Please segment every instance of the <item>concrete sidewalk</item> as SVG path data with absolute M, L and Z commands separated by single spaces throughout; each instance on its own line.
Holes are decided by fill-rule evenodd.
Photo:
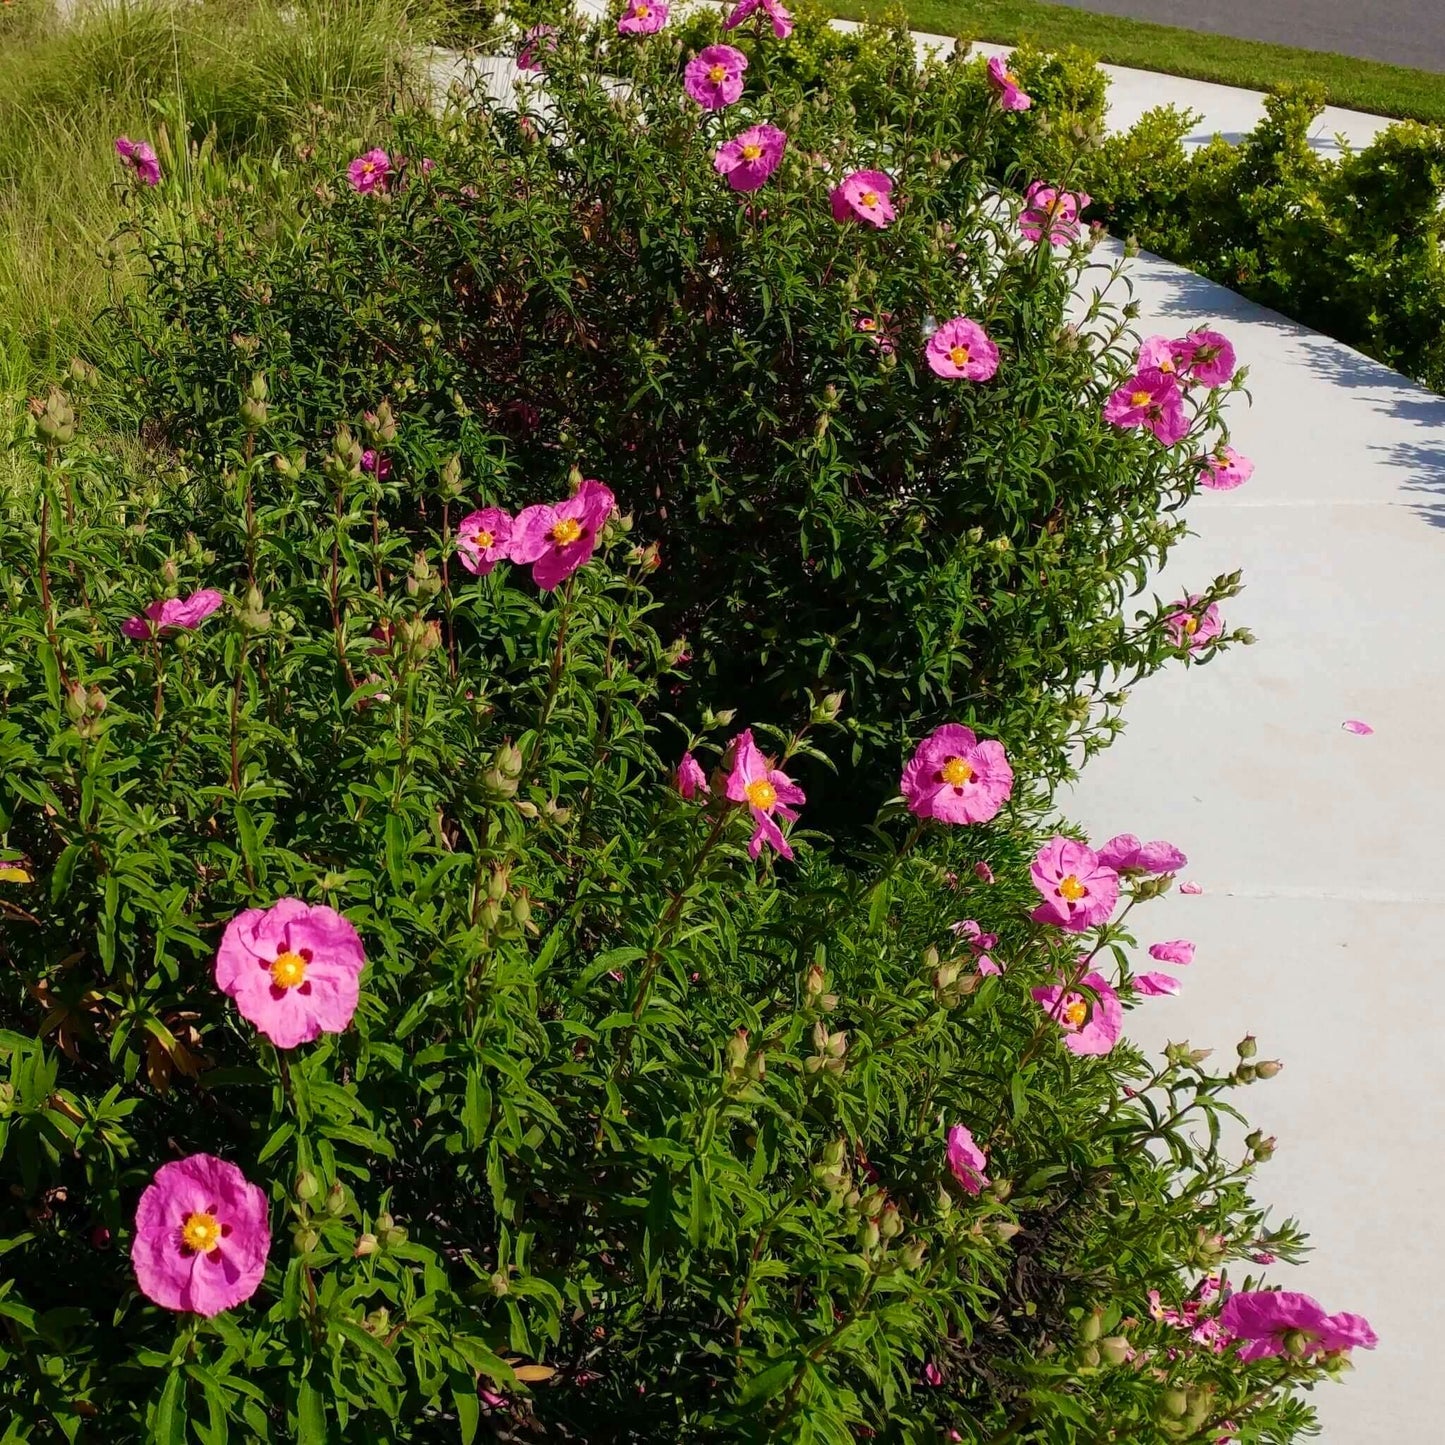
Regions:
M 1437 866 L 1445 783 L 1439 763 L 1445 700 L 1445 654 L 1435 632 L 1445 604 L 1445 400 L 1343 346 L 1166 263 L 1144 255 L 1131 263 L 1143 332 L 1176 335 L 1208 322 L 1229 334 L 1249 372 L 1253 408 L 1230 408 L 1234 445 L 1257 462 L 1255 477 L 1235 493 L 1201 493 L 1189 506 L 1196 535 L 1181 546 L 1152 590 L 1167 600 L 1242 566 L 1247 591 L 1225 607 L 1228 622 L 1252 627 L 1260 641 L 1203 667 L 1174 667 L 1139 685 L 1125 708 L 1126 732 L 1058 803 L 1100 840 L 1121 831 L 1174 840 L 1188 855 L 1203 896 L 1172 895 L 1147 909 L 1141 944 L 1184 936 L 1200 945 L 1179 997 L 1155 999 L 1129 1016 L 1129 1034 L 1150 1050 L 1183 1037 L 1228 1056 L 1245 1032 L 1257 1033 L 1262 1057 L 1282 1057 L 1286 1071 L 1239 1098 L 1254 1123 L 1279 1136 L 1279 1155 L 1260 1172 L 1259 1195 L 1309 1229 L 1316 1253 L 1304 1268 L 1275 1267 L 1273 1281 L 1370 1317 L 1382 1341 L 1346 1385 L 1316 1391 L 1327 1445 L 1435 1445 L 1442 1437 L 1434 1340 L 1445 1283 L 1445 1254 L 1433 1229 L 1445 1142 L 1445 1052 L 1439 1045 L 1439 978 L 1445 966 L 1445 866 Z M 1353 736 L 1340 726 L 1351 717 L 1372 724 L 1374 736 Z

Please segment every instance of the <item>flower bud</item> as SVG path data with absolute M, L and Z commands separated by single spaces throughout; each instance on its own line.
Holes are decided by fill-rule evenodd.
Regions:
M 314 1173 L 309 1170 L 302 1170 L 296 1178 L 295 1191 L 297 1198 L 304 1202 L 314 1201 L 320 1193 L 320 1185 Z
M 74 440 L 76 431 L 75 414 L 66 394 L 52 386 L 43 404 L 36 399 L 31 401 L 31 409 L 35 416 L 35 432 L 50 446 L 63 446 Z
M 347 1188 L 338 1180 L 330 1187 L 325 1200 L 325 1207 L 327 1212 L 334 1216 L 338 1216 L 346 1211 L 348 1204 Z
M 1101 1338 L 1098 1344 L 1100 1354 L 1105 1362 L 1113 1367 L 1129 1362 L 1133 1355 L 1133 1351 L 1126 1337 L 1118 1335 Z
M 922 1265 L 926 1254 L 926 1244 L 920 1240 L 912 1240 L 899 1251 L 899 1259 L 905 1269 L 916 1270 Z
M 498 1298 L 505 1297 L 510 1291 L 510 1282 L 507 1272 L 498 1270 L 491 1275 L 488 1282 L 491 1293 Z
M 883 1238 L 888 1239 L 896 1238 L 905 1228 L 904 1222 L 896 1206 L 890 1202 L 883 1210 L 878 1223 L 879 1231 Z
M 1001 1220 L 990 1221 L 987 1227 L 989 1235 L 999 1244 L 1008 1244 L 1021 1230 L 1021 1226 L 1013 1222 Z
M 245 632 L 251 635 L 263 635 L 271 629 L 271 614 L 264 606 L 264 597 L 259 589 L 253 584 L 248 587 L 243 604 L 238 614 L 240 625 Z
M 1076 1358 L 1081 1367 L 1088 1368 L 1097 1368 L 1101 1360 L 1100 1350 L 1093 1345 L 1084 1345 L 1076 1353 Z
M 320 1245 L 320 1234 L 315 1228 L 309 1225 L 304 1225 L 293 1232 L 293 1243 L 297 1252 L 302 1255 L 308 1255 L 314 1252 Z
M 362 433 L 374 449 L 389 445 L 396 440 L 397 432 L 391 408 L 388 401 L 383 401 L 374 412 L 370 411 L 364 413 L 361 424 Z
M 1256 1055 L 1257 1049 L 1256 1038 L 1252 1035 L 1247 1035 L 1237 1044 L 1237 1054 L 1241 1060 L 1250 1060 Z
M 1161 1401 L 1164 1409 L 1168 1414 L 1177 1418 L 1184 1416 L 1189 1407 L 1188 1395 L 1184 1389 L 1174 1388 L 1164 1392 Z
M 1275 1060 L 1265 1060 L 1254 1067 L 1259 1079 L 1270 1079 L 1278 1075 L 1284 1067 L 1282 1062 Z
M 376 1253 L 379 1247 L 377 1238 L 373 1233 L 364 1233 L 359 1237 L 353 1252 L 353 1258 L 364 1258 Z
M 1080 1329 L 1080 1337 L 1083 1341 L 1091 1343 L 1099 1339 L 1102 1333 L 1103 1319 L 1103 1311 L 1096 1308 L 1090 1315 L 1086 1317 Z
M 442 467 L 439 478 L 439 489 L 443 497 L 449 500 L 454 500 L 462 495 L 464 488 L 460 456 L 454 453 Z

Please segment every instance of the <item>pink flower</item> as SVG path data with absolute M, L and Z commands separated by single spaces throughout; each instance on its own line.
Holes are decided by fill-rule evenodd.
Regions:
M 786 134 L 771 124 L 761 124 L 750 128 L 718 148 L 714 160 L 714 169 L 727 178 L 730 188 L 742 192 L 750 192 L 760 188 L 780 163 L 786 144 Z
M 1080 230 L 1079 215 L 1092 199 L 1087 193 L 1062 191 L 1043 182 L 1033 182 L 1025 193 L 1025 206 L 1019 218 L 1020 231 L 1026 240 L 1038 243 L 1046 234 L 1050 244 L 1059 245 L 1077 240 Z
M 362 470 L 376 475 L 379 480 L 385 480 L 390 476 L 392 469 L 391 459 L 383 455 L 379 456 L 376 451 L 368 449 L 362 453 L 361 465 Z
M 1173 647 L 1193 652 L 1204 647 L 1222 633 L 1223 625 L 1217 604 L 1210 604 L 1201 615 L 1197 608 L 1198 596 L 1190 595 L 1180 601 L 1164 621 Z
M 361 194 L 387 190 L 392 167 L 388 154 L 384 149 L 375 148 L 350 161 L 348 168 L 348 180 L 354 191 Z
M 1180 884 L 1178 890 L 1181 894 L 1188 895 L 1201 895 L 1204 891 L 1201 885 L 1193 881 L 1187 881 Z
M 1205 458 L 1199 474 L 1199 485 L 1205 489 L 1226 491 L 1235 489 L 1249 480 L 1254 470 L 1254 462 L 1229 446 L 1224 444 L 1215 452 Z
M 139 1288 L 152 1301 L 167 1308 L 212 1317 L 249 1299 L 261 1282 L 270 1245 L 268 1200 L 263 1190 L 248 1182 L 238 1166 L 209 1154 L 197 1153 L 159 1167 L 138 1203 L 131 1257 Z
M 526 72 L 539 71 L 543 68 L 539 56 L 543 50 L 555 50 L 557 43 L 556 38 L 557 30 L 555 26 L 548 24 L 536 24 L 525 31 L 522 37 L 522 45 L 516 61 L 518 70 Z
M 726 795 L 733 802 L 746 804 L 751 811 L 756 828 L 749 844 L 749 856 L 757 859 L 765 842 L 785 858 L 792 860 L 793 854 L 775 818 L 775 814 L 791 822 L 799 816 L 789 805 L 806 802 L 804 792 L 782 772 L 773 768 L 754 742 L 751 730 L 747 729 L 738 736 L 733 745 L 734 762 L 726 784 Z
M 1031 880 L 1045 900 L 1032 914 L 1034 920 L 1078 932 L 1107 921 L 1117 902 L 1119 891 L 1119 875 L 1100 861 L 1098 855 L 1084 844 L 1062 836 L 1055 836 L 1042 846 L 1031 864 Z
M 875 348 L 881 355 L 891 355 L 895 349 L 894 341 L 888 330 L 893 318 L 891 313 L 882 313 L 877 316 L 856 313 L 856 330 L 872 337 Z
M 457 540 L 458 555 L 463 567 L 475 575 L 482 576 L 489 574 L 500 561 L 510 559 L 514 523 L 512 517 L 501 508 L 489 507 L 472 512 L 462 519 L 458 527 Z
M 791 13 L 777 0 L 740 0 L 724 21 L 724 28 L 730 31 L 759 10 L 767 17 L 776 38 L 787 39 L 794 29 Z
M 892 180 L 887 174 L 874 170 L 860 170 L 849 174 L 830 193 L 830 202 L 834 219 L 840 222 L 857 220 L 881 229 L 885 227 L 897 217 L 891 201 Z
M 973 919 L 962 919 L 950 925 L 948 930 L 956 936 L 966 939 L 970 946 L 978 950 L 987 950 L 997 946 L 998 938 L 996 934 L 983 932 L 977 921 Z
M 1002 745 L 994 740 L 979 741 L 971 729 L 958 724 L 943 724 L 920 743 L 904 770 L 899 784 L 910 811 L 920 818 L 932 818 L 941 822 L 967 824 L 990 821 L 1012 794 L 1013 774 Z
M 706 110 L 720 109 L 737 101 L 743 93 L 743 73 L 748 67 L 747 57 L 734 47 L 723 45 L 707 46 L 685 66 L 684 88 L 688 96 Z
M 1021 111 L 1029 109 L 1032 103 L 1031 99 L 1021 88 L 1018 80 L 1008 68 L 1002 57 L 994 56 L 989 59 L 987 65 L 987 79 L 990 87 L 998 97 L 1001 108 L 1007 111 Z
M 987 1166 L 987 1155 L 976 1143 L 969 1129 L 961 1125 L 955 1125 L 948 1130 L 946 1156 L 950 1170 L 962 1188 L 975 1197 L 990 1182 L 984 1172 Z
M 595 549 L 599 532 L 616 507 L 612 491 L 599 481 L 589 479 L 583 481 L 576 494 L 557 504 L 528 507 L 517 516 L 511 529 L 510 560 L 520 564 L 533 564 L 532 579 L 543 591 L 550 591 L 587 561 Z
M 1154 367 L 1145 367 L 1130 377 L 1111 394 L 1103 409 L 1104 419 L 1116 427 L 1125 428 L 1146 426 L 1164 446 L 1173 446 L 1188 432 L 1188 425 L 1178 384 L 1173 374 Z
M 142 184 L 151 187 L 158 185 L 161 178 L 161 169 L 154 149 L 146 142 L 135 142 L 122 135 L 115 140 L 114 148 L 122 164 L 131 171 Z
M 1211 389 L 1224 384 L 1231 379 L 1236 368 L 1236 356 L 1232 344 L 1220 333 L 1210 330 L 1195 330 L 1187 334 L 1182 340 L 1171 343 L 1177 369 L 1183 378 Z
M 927 1361 L 924 1366 L 922 1373 L 922 1382 L 931 1387 L 941 1386 L 944 1382 L 944 1377 L 937 1364 L 932 1361 Z
M 617 28 L 620 34 L 653 34 L 663 28 L 668 20 L 669 8 L 665 0 L 630 0 L 627 9 L 619 20 Z
M 1374 735 L 1374 728 L 1366 722 L 1356 719 L 1348 719 L 1341 724 L 1343 729 L 1355 735 L 1364 736 Z
M 1151 944 L 1147 951 L 1150 957 L 1158 961 L 1183 966 L 1191 964 L 1195 954 L 1195 946 L 1193 942 L 1185 940 L 1173 940 Z
M 685 752 L 677 770 L 677 790 L 684 799 L 691 799 L 700 793 L 707 794 L 709 790 L 706 773 L 690 752 Z
M 948 379 L 987 380 L 998 370 L 999 350 L 979 325 L 970 318 L 959 316 L 944 323 L 936 329 L 926 342 L 925 355 L 929 365 L 935 374 Z
M 1154 874 L 1173 873 L 1187 865 L 1187 857 L 1173 845 L 1163 840 L 1157 840 L 1142 844 L 1135 835 L 1123 834 L 1110 839 L 1097 851 L 1101 862 L 1123 874 Z
M 228 922 L 215 962 L 216 985 L 235 1001 L 238 1011 L 278 1048 L 290 1048 L 315 1039 L 321 1032 L 340 1033 L 349 1025 L 359 1000 L 359 978 L 366 962 L 361 941 L 350 922 L 326 905 L 312 906 L 293 898 L 281 898 L 270 909 L 247 909 Z
M 1176 349 L 1179 343 L 1161 335 L 1154 335 L 1145 339 L 1141 344 L 1136 362 L 1136 370 L 1140 371 L 1154 369 L 1177 376 L 1179 370 L 1176 359 Z
M 1312 1297 L 1298 1292 L 1265 1290 L 1236 1292 L 1225 1304 L 1219 1318 L 1222 1326 L 1233 1337 L 1247 1342 L 1238 1357 L 1247 1361 L 1289 1353 L 1303 1357 L 1331 1347 L 1325 1343 L 1334 1333 L 1330 1317 Z M 1372 1349 L 1374 1338 L 1372 1332 L 1367 1347 Z
M 1134 976 L 1132 981 L 1136 992 L 1143 996 L 1170 996 L 1178 994 L 1181 990 L 1181 982 L 1172 976 L 1158 972 L 1150 972 Z
M 1056 1021 L 1065 1035 L 1064 1046 L 1077 1055 L 1102 1055 L 1110 1052 L 1122 1032 L 1122 1006 L 1117 993 L 1100 974 L 1090 971 L 1079 982 L 1093 994 L 1092 998 L 1074 989 L 1066 989 L 1061 985 L 1036 988 L 1031 991 L 1033 998 L 1044 1006 L 1050 1018 Z
M 974 866 L 974 872 L 976 877 L 986 884 L 992 884 L 995 880 L 995 875 L 987 862 L 979 861 Z
M 1375 1349 L 1378 1343 L 1378 1337 L 1364 1317 L 1346 1311 L 1328 1316 L 1328 1331 L 1322 1344 L 1327 1352 L 1347 1351 L 1353 1348 Z
M 192 630 L 223 605 L 224 595 L 215 589 L 200 589 L 184 599 L 175 598 L 154 601 L 144 609 L 144 616 L 130 618 L 121 625 L 123 635 L 136 640 L 146 640 L 182 629 Z

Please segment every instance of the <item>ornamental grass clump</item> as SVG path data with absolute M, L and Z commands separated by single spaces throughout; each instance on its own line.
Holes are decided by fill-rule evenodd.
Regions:
M 378 396 L 314 429 L 277 385 L 217 463 L 183 465 L 164 447 L 130 462 L 88 437 L 89 406 L 38 403 L 18 440 L 32 479 L 0 504 L 0 1242 L 0 1409 L 14 1439 L 163 1440 L 963 1441 L 1293 1439 L 1313 1423 L 1302 1394 L 1376 1342 L 1364 1319 L 1270 1287 L 1259 1266 L 1299 1256 L 1297 1227 L 1268 1221 L 1249 1191 L 1274 1141 L 1229 1134 L 1233 1092 L 1279 1072 L 1248 1037 L 1224 1063 L 1182 1041 L 1150 1061 L 1126 1041 L 1131 1009 L 1171 1007 L 1137 975 L 1132 912 L 1170 888 L 1187 859 L 1173 843 L 1046 836 L 1012 754 L 980 712 L 922 734 L 874 781 L 884 805 L 834 838 L 819 818 L 863 805 L 846 779 L 797 781 L 867 698 L 819 693 L 786 725 L 700 703 L 696 725 L 667 718 L 697 661 L 693 640 L 656 632 L 677 565 L 643 517 L 614 503 L 615 458 L 572 472 L 555 452 L 546 468 L 475 426 L 453 453 Z
M 385 463 L 411 466 L 476 443 L 503 457 L 493 504 L 514 516 L 539 498 L 516 482 L 576 468 L 601 478 L 668 563 L 653 588 L 661 631 L 688 634 L 694 659 L 678 715 L 695 725 L 708 707 L 785 728 L 814 695 L 843 691 L 852 700 L 839 728 L 818 743 L 870 817 L 910 742 L 947 722 L 996 737 L 1034 785 L 1058 779 L 1115 733 L 1122 694 L 1133 680 L 1180 656 L 1146 580 L 1184 528 L 1178 512 L 1229 442 L 1225 411 L 1244 369 L 1215 385 L 1221 358 L 1138 367 L 1126 285 L 1098 258 L 1070 175 L 1039 172 L 1054 153 L 1035 144 L 1064 85 L 1028 56 L 1016 72 L 953 56 L 916 69 L 906 32 L 871 29 L 851 54 L 808 48 L 816 19 L 764 5 L 629 27 L 556 18 L 506 37 L 525 69 L 504 104 L 466 94 L 437 122 L 402 116 L 384 132 L 336 137 L 277 165 L 298 202 L 279 215 L 243 186 L 204 205 L 186 227 L 138 195 L 135 240 L 151 264 L 146 289 L 118 308 L 108 335 L 126 381 L 105 402 L 116 425 L 142 425 L 187 464 L 215 472 L 246 438 L 288 457 L 311 446 L 330 423 L 390 399 L 397 434 Z M 236 402 L 260 372 L 274 413 L 250 434 Z M 1237 579 L 1197 579 L 1206 606 L 1230 594 Z M 832 828 L 850 821 L 828 789 L 816 817 Z M 811 794 L 828 769 L 803 757 L 798 784 Z

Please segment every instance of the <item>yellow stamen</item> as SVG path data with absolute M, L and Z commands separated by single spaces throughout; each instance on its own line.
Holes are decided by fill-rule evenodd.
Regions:
M 1193 617 L 1188 617 L 1183 625 L 1183 630 L 1186 635 L 1191 636 L 1196 634 L 1200 625 L 1198 619 Z
M 970 781 L 974 774 L 974 770 L 964 759 L 957 757 L 951 757 L 946 762 L 941 771 L 941 777 L 946 784 L 956 787 L 960 787 Z
M 708 70 L 708 78 L 711 83 L 716 84 L 721 84 L 725 78 L 726 74 L 725 67 L 719 64 L 715 64 Z
M 860 204 L 868 208 L 876 207 L 879 203 L 879 196 L 875 191 L 869 190 L 861 193 L 858 199 Z
M 762 153 L 762 147 L 758 145 L 749 143 L 743 146 L 741 152 L 743 159 L 750 161 L 754 161 L 761 157 Z
M 550 539 L 559 545 L 566 545 L 576 541 L 581 535 L 583 529 L 577 520 L 569 517 L 558 521 L 550 531 Z
M 745 793 L 750 806 L 767 812 L 777 801 L 776 788 L 766 779 L 758 779 L 746 784 Z
M 219 1247 L 222 1241 L 222 1226 L 212 1213 L 205 1212 L 193 1212 L 184 1221 L 181 1233 L 184 1246 L 198 1253 L 210 1253 Z
M 278 955 L 270 969 L 274 986 L 284 989 L 296 987 L 304 982 L 307 969 L 307 962 L 300 954 L 287 950 Z
M 1081 1026 L 1087 1018 L 1089 1012 L 1087 1003 L 1081 999 L 1077 999 L 1071 1003 L 1065 1006 L 1061 1012 L 1062 1020 L 1075 1027 Z
M 651 13 L 651 8 L 645 4 L 638 3 L 634 5 L 634 14 L 635 18 L 645 19 L 649 17 Z
M 950 349 L 949 356 L 952 363 L 956 366 L 961 368 L 969 362 L 969 349 L 962 345 L 956 345 Z
M 1143 390 L 1139 390 L 1131 394 L 1130 399 L 1130 404 L 1135 407 L 1141 407 L 1149 405 L 1152 398 L 1149 392 Z
M 1085 896 L 1087 890 L 1075 875 L 1069 874 L 1058 885 L 1059 894 L 1069 901 L 1077 901 Z
M 490 548 L 494 542 L 494 537 L 492 533 L 485 530 L 480 530 L 473 537 L 474 545 L 483 550 Z

